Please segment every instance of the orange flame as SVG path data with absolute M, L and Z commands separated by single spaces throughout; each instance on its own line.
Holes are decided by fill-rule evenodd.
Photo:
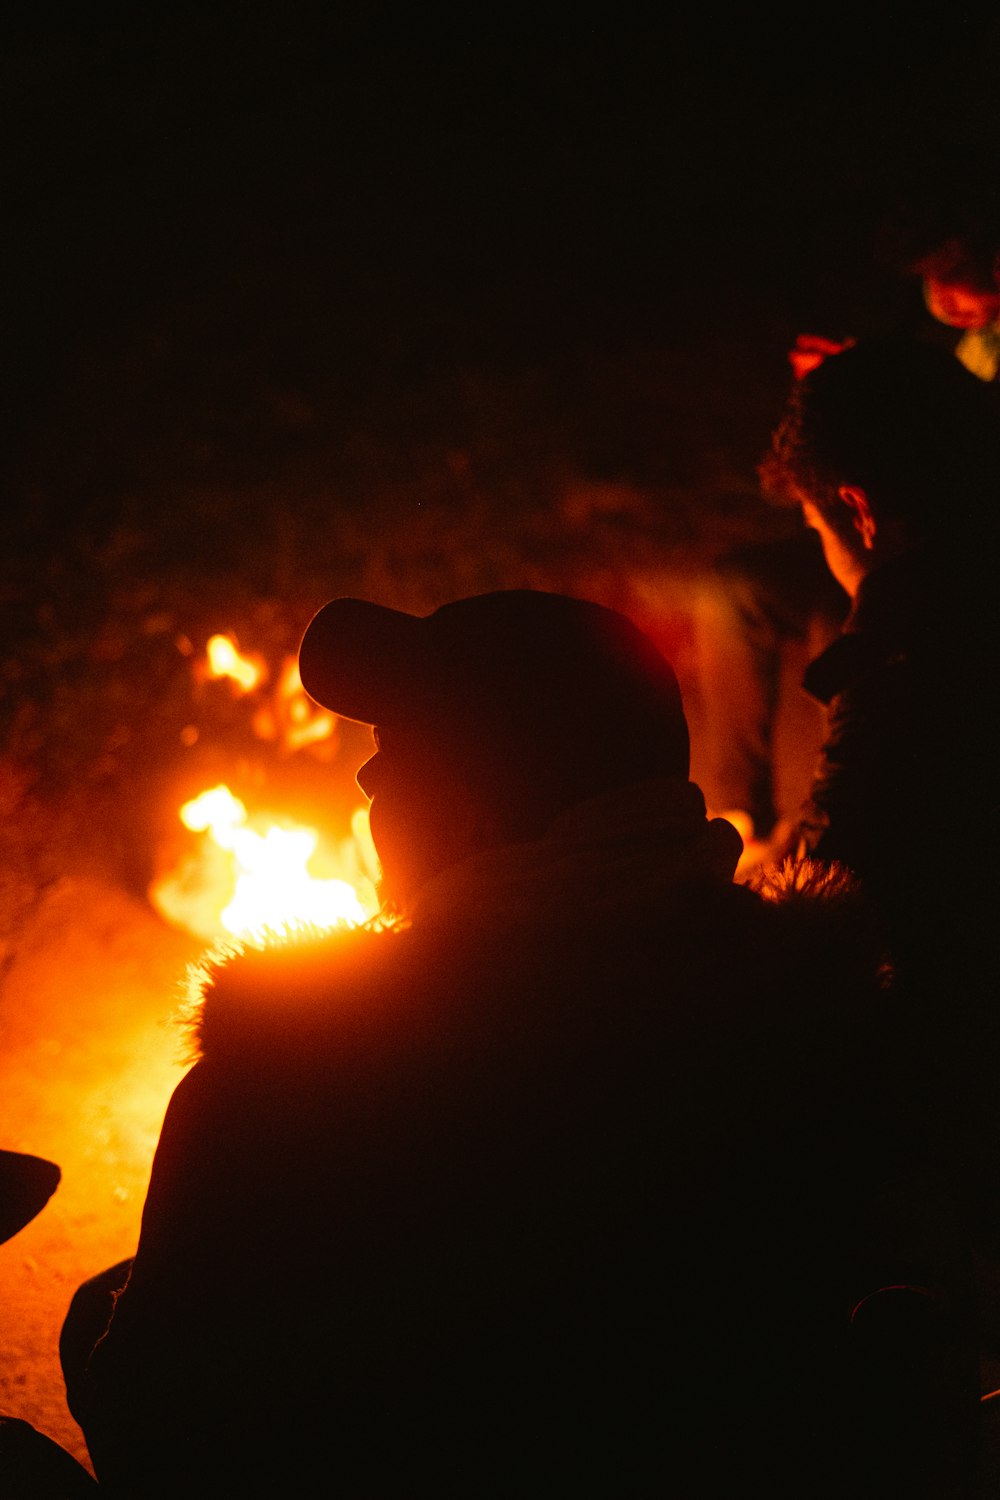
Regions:
M 303 690 L 296 655 L 286 656 L 277 681 L 264 698 L 258 693 L 270 677 L 268 665 L 260 655 L 240 652 L 233 636 L 219 633 L 211 636 L 206 645 L 205 656 L 195 664 L 194 671 L 197 679 L 229 680 L 236 694 L 242 697 L 253 694 L 255 699 L 251 722 L 253 733 L 261 740 L 277 742 L 283 751 L 292 752 L 307 748 L 322 758 L 329 758 L 335 750 L 337 716 L 315 704 Z M 189 734 L 189 743 L 197 739 L 197 730 Z
M 285 659 L 271 702 L 258 707 L 253 719 L 253 729 L 258 738 L 269 740 L 281 739 L 283 747 L 289 751 L 318 746 L 327 741 L 334 741 L 337 715 L 327 710 L 321 709 L 306 695 L 302 685 L 296 657 L 290 656 Z
M 249 818 L 244 804 L 224 785 L 217 785 L 184 804 L 179 814 L 186 827 L 205 836 L 198 852 L 150 887 L 150 898 L 155 908 L 169 921 L 211 941 L 228 935 L 240 938 L 259 938 L 270 933 L 288 936 L 306 927 L 330 928 L 360 925 L 376 913 L 378 906 L 374 888 L 378 865 L 368 829 L 367 808 L 358 808 L 352 817 L 351 836 L 341 843 L 334 865 L 339 873 L 334 877 L 313 873 L 308 867 L 318 853 L 319 835 L 314 829 Z
M 265 680 L 267 673 L 266 665 L 261 658 L 241 654 L 232 638 L 223 634 L 215 634 L 209 640 L 206 647 L 209 676 L 215 678 L 227 677 L 235 683 L 241 692 L 249 692 Z

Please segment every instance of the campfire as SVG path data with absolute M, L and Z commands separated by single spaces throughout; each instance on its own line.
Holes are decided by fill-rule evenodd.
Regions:
M 153 906 L 167 921 L 209 942 L 230 937 L 290 936 L 302 929 L 360 925 L 376 913 L 378 865 L 368 826 L 367 806 L 359 805 L 352 811 L 349 834 L 337 840 L 261 806 L 252 810 L 224 783 L 217 783 L 182 803 L 178 815 L 183 826 L 195 837 L 175 864 L 152 882 L 148 893 Z M 242 653 L 234 638 L 221 634 L 211 637 L 194 667 L 197 680 L 226 682 L 232 692 L 246 700 L 255 738 L 274 744 L 286 755 L 306 750 L 322 752 L 336 737 L 336 716 L 315 706 L 303 691 L 295 657 L 286 658 L 274 679 L 262 656 Z

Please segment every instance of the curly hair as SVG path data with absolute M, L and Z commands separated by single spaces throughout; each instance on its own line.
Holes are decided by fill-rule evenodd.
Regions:
M 956 503 L 974 513 L 995 488 L 999 472 L 997 391 L 968 372 L 953 355 L 908 335 L 882 334 L 859 341 L 828 358 L 806 376 L 795 381 L 758 473 L 765 495 L 779 503 L 812 502 L 836 532 L 851 541 L 851 518 L 838 496 L 842 486 L 864 488 L 876 519 L 895 518 L 905 523 L 915 539 L 929 539 L 954 526 Z

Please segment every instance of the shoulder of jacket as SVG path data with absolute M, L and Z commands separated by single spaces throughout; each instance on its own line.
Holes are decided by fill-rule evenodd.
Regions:
M 317 1038 L 332 1026 L 350 1024 L 351 1017 L 371 1016 L 395 989 L 400 966 L 409 947 L 409 929 L 402 926 L 347 929 L 332 933 L 314 932 L 255 943 L 233 943 L 216 946 L 190 969 L 182 1018 L 191 1059 L 249 1047 L 299 1045 L 311 1035 Z

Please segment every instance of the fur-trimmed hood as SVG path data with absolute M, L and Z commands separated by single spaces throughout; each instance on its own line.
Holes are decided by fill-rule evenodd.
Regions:
M 490 849 L 444 871 L 418 892 L 411 911 L 399 919 L 377 919 L 363 928 L 326 933 L 310 930 L 290 937 L 221 945 L 191 970 L 187 1019 L 195 1057 L 271 1034 L 277 1047 L 291 1031 L 340 1031 L 356 1013 L 358 1025 L 385 1015 L 392 994 L 404 985 L 410 1006 L 442 966 L 460 966 L 465 983 L 474 986 L 484 964 L 496 966 L 499 948 L 514 953 L 530 975 L 533 950 L 564 941 L 587 942 L 661 920 L 668 891 L 691 886 L 719 890 L 730 885 L 741 846 L 738 833 L 724 820 L 706 821 L 702 792 L 692 784 L 665 780 L 626 788 L 570 809 L 539 840 Z
M 355 929 L 217 949 L 192 971 L 186 1021 L 192 1058 L 213 1057 L 256 1068 L 287 1055 L 325 1067 L 332 1056 L 378 1046 L 412 1050 L 449 1032 L 486 1035 L 501 1025 L 572 1027 L 590 1006 L 610 1005 L 620 1021 L 624 1006 L 644 1005 L 652 992 L 664 1006 L 696 989 L 707 1013 L 719 1005 L 719 1024 L 741 1028 L 773 1010 L 775 1026 L 798 1028 L 813 1009 L 834 1033 L 847 1032 L 885 980 L 877 939 L 856 884 L 843 868 L 804 860 L 760 872 L 751 889 L 732 883 L 740 836 L 723 820 L 706 821 L 701 791 L 691 783 L 648 783 L 572 809 L 536 842 L 490 850 L 443 873 L 420 892 L 408 917 Z

